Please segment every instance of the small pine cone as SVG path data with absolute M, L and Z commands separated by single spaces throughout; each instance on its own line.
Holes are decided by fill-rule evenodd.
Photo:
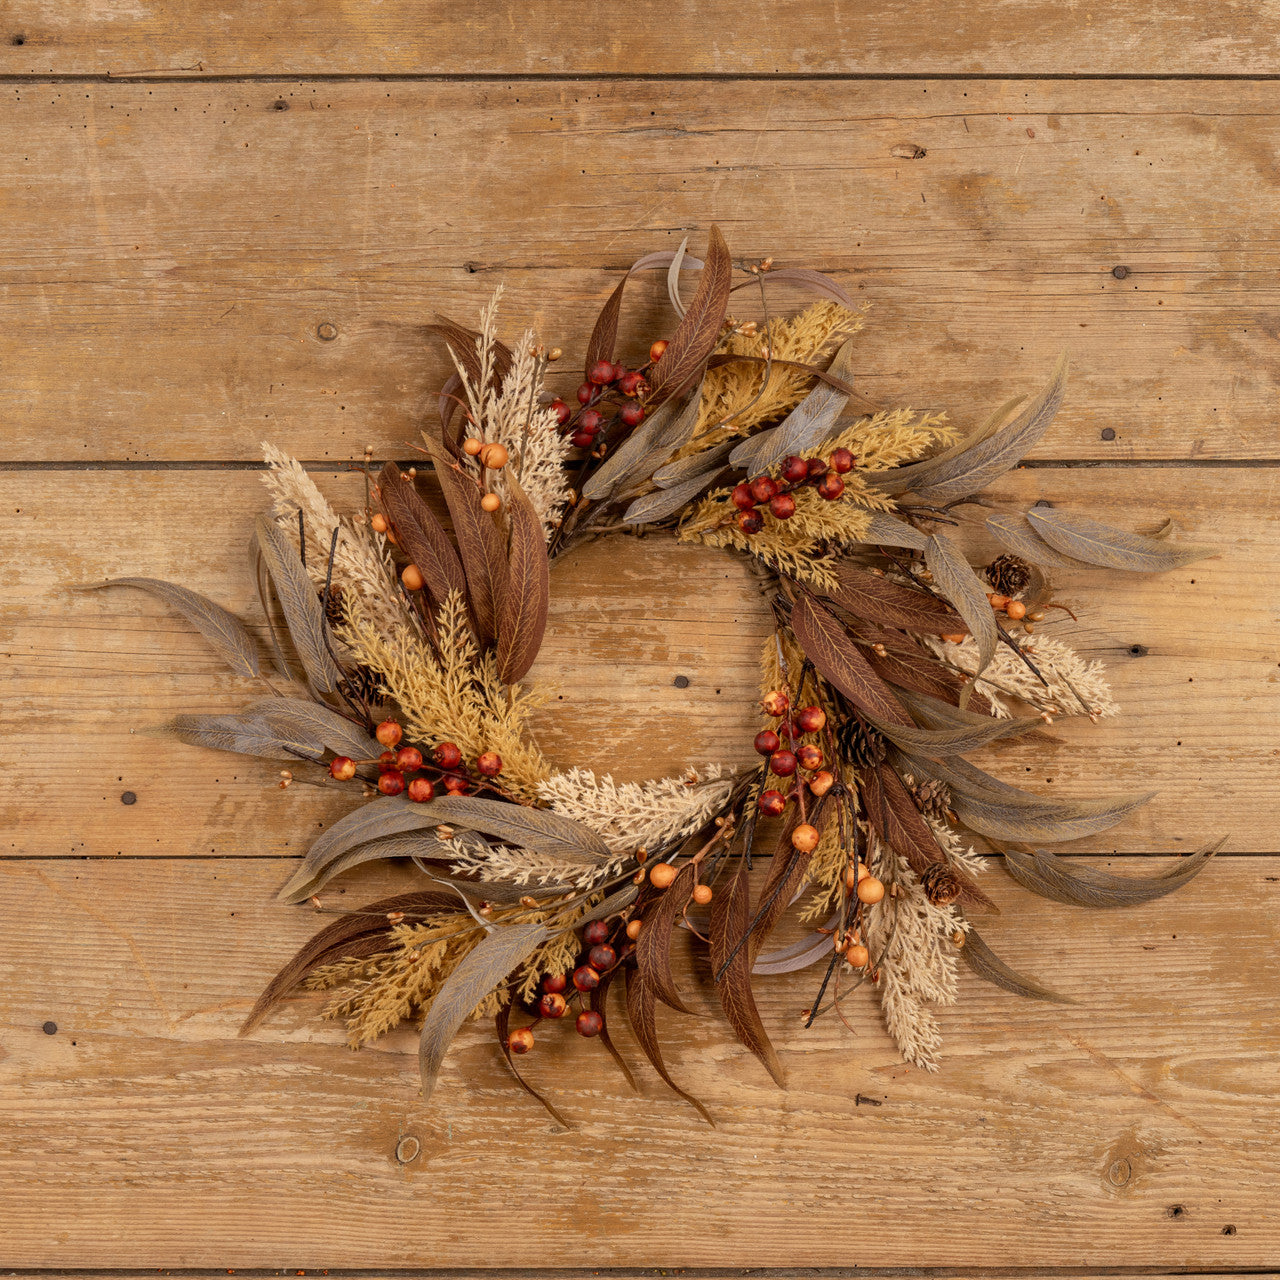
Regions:
M 837 731 L 837 741 L 843 756 L 854 768 L 871 769 L 886 758 L 886 747 L 883 738 L 874 730 L 852 717 L 842 723 Z
M 386 692 L 379 675 L 368 666 L 360 665 L 346 671 L 346 679 L 342 681 L 341 688 L 343 693 L 357 701 L 370 704 L 375 704 L 383 701 Z
M 936 779 L 928 779 L 913 786 L 911 792 L 917 806 L 923 814 L 939 821 L 946 821 L 951 801 L 950 791 L 946 784 Z
M 960 897 L 964 885 L 947 862 L 937 862 L 929 865 L 920 877 L 921 886 L 926 897 L 931 903 L 940 906 L 948 905 Z
M 345 623 L 346 617 L 343 588 L 337 584 L 330 584 L 327 602 L 322 588 L 318 593 L 322 602 L 326 603 L 325 615 L 330 627 L 336 629 Z
M 1014 597 L 1025 588 L 1031 579 L 1032 569 L 1028 563 L 1013 554 L 1003 554 L 991 562 L 985 569 L 985 576 L 995 591 Z

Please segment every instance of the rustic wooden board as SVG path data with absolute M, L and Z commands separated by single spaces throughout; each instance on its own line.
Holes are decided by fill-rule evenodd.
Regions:
M 1273 73 L 1279 49 L 1272 6 L 1227 1 L 1210 6 L 1175 0 L 1153 7 L 1135 0 L 1087 9 L 1039 0 L 979 0 L 958 14 L 921 0 L 872 0 L 853 9 L 832 0 L 785 7 L 753 0 L 639 4 L 607 16 L 587 0 L 534 9 L 512 3 L 416 5 L 407 0 L 355 6 L 331 0 L 262 9 L 249 1 L 177 0 L 127 7 L 99 4 L 60 6 L 40 0 L 11 0 L 0 35 L 0 74 L 221 75 L 271 74 L 448 75 L 811 75 L 961 73 L 1020 76 L 1049 73 L 1136 75 Z
M 0 397 L 7 461 L 252 459 L 264 434 L 287 440 L 299 456 L 323 461 L 398 450 L 413 436 L 445 369 L 439 352 L 425 352 L 418 326 L 438 309 L 469 319 L 500 281 L 512 330 L 531 320 L 566 351 L 566 391 L 595 311 L 621 270 L 645 250 L 674 246 L 718 219 L 736 252 L 831 269 L 874 308 L 855 369 L 859 386 L 874 400 L 945 406 L 966 423 L 1043 382 L 1059 349 L 1073 350 L 1076 372 L 1067 404 L 1038 458 L 1280 458 L 1276 421 L 1277 107 L 1271 83 L 994 81 L 710 83 L 601 80 L 548 82 L 12 83 L 0 125 L 0 313 L 8 355 Z M 671 327 L 656 276 L 634 288 L 637 350 Z M 240 28 L 219 8 L 217 24 L 241 40 Z M 91 23 L 136 38 L 137 25 Z
M 1012 962 L 1083 998 L 1079 1006 L 1038 1006 L 965 979 L 960 1007 L 943 1012 L 948 1056 L 936 1077 L 902 1066 L 867 1001 L 850 1000 L 851 1035 L 836 1021 L 802 1034 L 796 1021 L 816 982 L 813 973 L 760 983 L 762 1014 L 779 1041 L 791 1084 L 781 1093 L 714 1019 L 662 1018 L 672 1073 L 702 1096 L 719 1123 L 711 1132 L 645 1068 L 635 1098 L 596 1046 L 544 1034 L 525 1066 L 579 1127 L 564 1134 L 511 1085 L 485 1027 L 468 1028 L 449 1057 L 431 1106 L 416 1103 L 414 1039 L 408 1030 L 359 1055 L 340 1047 L 341 1029 L 318 1021 L 315 996 L 290 1004 L 245 1042 L 234 1035 L 252 993 L 319 919 L 269 902 L 286 863 L 251 859 L 32 860 L 0 865 L 0 1007 L 7 1138 L 0 1155 L 7 1210 L 0 1222 L 0 1250 L 10 1266 L 366 1267 L 545 1266 L 1109 1268 L 1119 1259 L 1175 1259 L 1184 1268 L 1263 1268 L 1277 1256 L 1279 1035 L 1273 1013 L 1279 975 L 1280 859 L 1226 858 L 1209 867 L 1195 889 L 1129 913 L 1081 913 L 1033 898 L 993 870 L 988 879 L 1005 912 L 986 932 Z M 393 1152 L 403 1135 L 419 1139 L 421 1155 L 402 1166 Z M 372 894 L 408 878 L 386 872 L 363 881 Z M 684 978 L 695 1004 L 710 997 Z
M 25 780 L 1 801 L 5 854 L 279 854 L 298 849 L 351 803 L 345 794 L 298 783 L 283 793 L 274 786 L 279 763 L 208 752 L 149 735 L 175 713 L 229 710 L 259 695 L 255 686 L 226 674 L 195 633 L 148 596 L 128 590 L 76 595 L 72 584 L 131 574 L 177 579 L 254 618 L 257 601 L 241 550 L 263 496 L 258 477 L 249 472 L 8 473 L 0 487 L 9 526 L 26 550 L 7 567 L 0 721 L 7 729 L 3 763 Z M 1166 467 L 1153 469 L 1037 468 L 1015 472 L 1000 487 L 1013 506 L 1046 497 L 1130 528 L 1152 528 L 1173 515 L 1182 539 L 1222 546 L 1223 556 L 1153 578 L 1103 571 L 1061 577 L 1059 594 L 1082 618 L 1047 627 L 1107 662 L 1124 714 L 1098 725 L 1059 721 L 1045 743 L 1005 743 L 980 758 L 996 772 L 1049 793 L 1080 796 L 1160 787 L 1155 803 L 1083 848 L 1135 852 L 1191 849 L 1228 833 L 1230 850 L 1271 852 L 1280 847 L 1280 804 L 1273 785 L 1280 752 L 1280 602 L 1273 585 L 1280 529 L 1275 469 Z M 745 569 L 734 557 L 650 539 L 591 544 L 556 565 L 551 629 L 535 675 L 552 697 L 539 722 L 539 736 L 553 763 L 589 765 L 635 780 L 714 760 L 743 765 L 751 759 L 759 648 L 771 624 Z M 362 480 L 351 475 L 318 477 L 337 501 L 362 502 Z M 125 790 L 139 797 L 136 806 L 121 807 Z

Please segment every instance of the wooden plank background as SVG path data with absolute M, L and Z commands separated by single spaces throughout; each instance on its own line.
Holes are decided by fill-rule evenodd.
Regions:
M 11 0 L 0 22 L 0 507 L 5 527 L 0 828 L 0 1268 L 34 1274 L 312 1272 L 443 1276 L 492 1268 L 544 1277 L 691 1269 L 700 1276 L 941 1275 L 1253 1274 L 1280 1266 L 1277 1070 L 1280 700 L 1276 242 L 1280 5 L 980 0 L 966 7 L 892 0 L 591 6 L 179 3 L 69 5 Z M 792 1087 L 779 1093 L 714 1020 L 668 1019 L 672 1068 L 717 1114 L 712 1132 L 646 1073 L 634 1097 L 585 1045 L 544 1043 L 529 1067 L 578 1124 L 565 1135 L 511 1090 L 483 1028 L 464 1033 L 431 1108 L 417 1104 L 410 1035 L 355 1056 L 302 999 L 243 1042 L 233 1032 L 249 997 L 316 920 L 271 901 L 295 854 L 345 803 L 302 783 L 280 792 L 271 765 L 178 747 L 153 733 L 175 711 L 229 709 L 248 696 L 181 623 L 133 593 L 79 594 L 75 584 L 125 572 L 180 578 L 255 617 L 239 550 L 261 494 L 254 467 L 264 437 L 306 459 L 335 498 L 360 490 L 344 464 L 364 451 L 403 458 L 443 367 L 418 328 L 438 309 L 468 318 L 503 281 L 510 324 L 530 318 L 573 356 L 616 273 L 642 251 L 700 237 L 715 219 L 738 251 L 831 270 L 872 305 L 856 376 L 871 398 L 948 409 L 964 423 L 1041 380 L 1061 348 L 1076 361 L 1067 407 L 1028 465 L 1000 485 L 1011 502 L 1048 496 L 1140 529 L 1167 519 L 1223 554 L 1156 580 L 1099 572 L 1059 582 L 1081 619 L 1059 630 L 1108 663 L 1124 717 L 1098 726 L 1060 724 L 1036 746 L 993 749 L 983 763 L 1049 793 L 1160 786 L 1155 805 L 1073 852 L 1125 871 L 1226 833 L 1226 852 L 1191 891 L 1134 912 L 1086 915 L 1034 899 L 993 871 L 1002 914 L 987 930 L 1008 959 L 1074 993 L 1079 1005 L 1038 1008 L 966 979 L 936 1077 L 902 1066 L 867 1001 L 843 1027 L 797 1028 L 809 975 L 763 986 L 762 1009 L 782 1048 Z M 631 778 L 705 759 L 744 760 L 762 609 L 738 564 L 652 540 L 582 549 L 557 567 L 551 634 L 536 673 L 552 694 L 541 735 L 553 760 L 602 763 Z M 635 333 L 661 332 L 657 279 L 628 303 Z M 361 895 L 407 880 L 394 868 L 352 877 L 340 888 Z M 685 982 L 706 1004 L 706 972 L 686 961 Z M 422 1148 L 406 1165 L 394 1153 L 406 1134 Z

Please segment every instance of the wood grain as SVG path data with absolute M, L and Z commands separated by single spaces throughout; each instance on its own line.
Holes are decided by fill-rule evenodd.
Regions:
M 129 573 L 179 580 L 253 619 L 258 610 L 241 550 L 264 492 L 253 473 L 162 472 L 12 473 L 0 477 L 1 507 L 26 551 L 7 568 L 0 720 L 7 729 L 2 763 L 24 782 L 0 801 L 5 854 L 263 854 L 295 852 L 352 803 L 345 793 L 308 786 L 304 767 L 287 793 L 275 787 L 280 763 L 204 751 L 152 735 L 175 713 L 230 710 L 259 696 L 256 686 L 227 675 L 196 633 L 145 594 L 122 590 L 78 595 L 72 585 Z M 1153 577 L 1106 572 L 1060 575 L 1058 597 L 1081 616 L 1045 627 L 1106 662 L 1124 714 L 1097 726 L 1061 720 L 1044 742 L 998 744 L 976 759 L 1003 776 L 1049 794 L 1080 796 L 1160 788 L 1156 802 L 1082 848 L 1136 852 L 1191 849 L 1227 833 L 1230 849 L 1267 852 L 1280 847 L 1280 807 L 1273 784 L 1280 751 L 1280 602 L 1273 585 L 1280 533 L 1275 470 L 1034 468 L 1013 473 L 999 489 L 1015 507 L 1046 497 L 1128 528 L 1151 528 L 1174 516 L 1181 539 L 1220 546 L 1223 556 Z M 586 765 L 636 780 L 710 761 L 746 765 L 752 758 L 758 655 L 771 623 L 745 568 L 734 556 L 650 540 L 590 544 L 555 566 L 549 636 L 534 675 L 551 697 L 536 726 L 552 763 Z M 337 502 L 363 502 L 362 481 L 351 475 L 318 477 Z M 993 548 L 975 539 L 970 550 L 985 559 Z
M 1280 458 L 1276 414 L 1276 149 L 1280 120 L 1271 83 L 920 82 L 735 84 L 601 80 L 542 83 L 315 82 L 208 84 L 9 84 L 0 128 L 0 310 L 8 356 L 0 397 L 7 461 L 254 459 L 265 434 L 312 460 L 404 455 L 446 369 L 440 351 L 426 351 L 419 327 L 438 309 L 469 320 L 501 281 L 511 336 L 530 320 L 567 352 L 562 378 L 569 393 L 594 313 L 629 262 L 720 222 L 735 253 L 828 269 L 874 307 L 855 362 L 856 383 L 872 400 L 948 408 L 960 422 L 976 422 L 1011 395 L 1036 390 L 1064 347 L 1076 358 L 1066 405 L 1037 458 Z M 657 277 L 637 282 L 626 320 L 633 355 L 672 326 Z
M 1049 73 L 1186 75 L 1272 73 L 1280 50 L 1272 5 L 1223 0 L 1211 6 L 1176 0 L 1153 7 L 1131 0 L 1086 10 L 1042 0 L 976 0 L 957 21 L 926 0 L 872 0 L 853 9 L 831 0 L 790 7 L 756 0 L 640 3 L 602 22 L 597 5 L 581 0 L 533 9 L 506 0 L 481 6 L 389 0 L 375 6 L 320 0 L 261 8 L 246 0 L 165 0 L 143 6 L 59 5 L 42 0 L 11 0 L 0 35 L 0 73 L 12 75 L 200 75 L 293 74 L 424 75 L 813 75 L 955 73 L 1020 76 Z
M 714 1018 L 662 1017 L 671 1069 L 715 1114 L 713 1132 L 644 1069 L 635 1098 L 598 1047 L 546 1033 L 524 1065 L 578 1126 L 564 1134 L 512 1088 L 486 1027 L 468 1028 L 448 1056 L 433 1104 L 418 1105 L 411 1032 L 356 1055 L 340 1046 L 341 1029 L 317 1020 L 318 997 L 292 1002 L 244 1042 L 233 1033 L 256 988 L 318 922 L 312 912 L 270 904 L 283 860 L 98 859 L 10 861 L 0 867 L 0 1004 L 7 1139 L 0 1154 L 7 1213 L 0 1220 L 0 1247 L 9 1266 L 216 1267 L 399 1267 L 849 1267 L 1109 1267 L 1119 1258 L 1176 1258 L 1182 1268 L 1265 1268 L 1280 1246 L 1276 1217 L 1280 1037 L 1271 1010 L 1279 977 L 1280 859 L 1221 858 L 1190 891 L 1127 913 L 1080 913 L 1031 897 L 994 870 L 988 878 L 1005 912 L 986 932 L 1009 960 L 1082 997 L 1079 1006 L 1037 1006 L 965 978 L 960 1007 L 944 1012 L 945 1067 L 934 1077 L 900 1064 L 869 1001 L 850 999 L 851 1034 L 830 1018 L 803 1034 L 796 1020 L 816 981 L 811 973 L 759 983 L 763 1017 L 777 1038 L 791 1085 L 782 1093 Z M 702 1007 L 712 998 L 683 962 L 683 986 Z M 420 1142 L 419 1158 L 401 1166 L 394 1149 L 406 1134 Z M 386 872 L 362 881 L 370 895 L 407 879 Z M 639 1059 L 630 1035 L 619 1027 L 623 1052 Z

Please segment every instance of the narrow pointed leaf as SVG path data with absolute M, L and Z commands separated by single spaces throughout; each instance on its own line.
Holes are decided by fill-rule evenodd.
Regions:
M 675 1084 L 665 1066 L 657 1038 L 656 1021 L 656 996 L 636 969 L 627 969 L 626 974 L 626 1001 L 629 1020 L 641 1048 L 649 1062 L 672 1091 L 697 1110 L 710 1127 L 715 1128 L 715 1123 L 706 1107 L 696 1098 Z
M 973 569 L 949 540 L 938 535 L 930 535 L 925 551 L 926 566 L 933 575 L 936 586 L 964 619 L 977 645 L 979 661 L 978 674 L 990 663 L 999 639 L 991 605 Z
M 393 461 L 383 467 L 379 477 L 379 493 L 382 506 L 405 553 L 422 573 L 428 595 L 437 609 L 452 591 L 457 591 L 467 600 L 467 582 L 458 554 L 436 517 L 419 495 L 413 480 L 403 473 Z
M 1076 1000 L 1045 987 L 1040 983 L 1017 972 L 1000 959 L 989 947 L 976 929 L 972 928 L 967 933 L 960 954 L 970 968 L 979 978 L 1014 994 L 1043 1001 L 1064 1004 L 1076 1004 Z
M 1175 862 L 1156 876 L 1119 876 L 1083 862 L 1067 862 L 1050 852 L 1038 850 L 1028 852 L 1012 849 L 1005 850 L 1005 866 L 1010 876 L 1038 895 L 1070 905 L 1105 909 L 1131 906 L 1149 902 L 1181 888 L 1201 872 L 1224 842 L 1220 841 Z
M 344 755 L 354 759 L 363 759 L 374 751 L 374 739 L 359 726 L 338 713 L 311 700 L 301 698 L 269 697 L 254 702 L 247 710 L 254 718 L 280 734 L 290 733 L 298 737 L 309 736 L 337 755 Z
M 612 1039 L 607 1011 L 607 996 L 614 980 L 621 970 L 616 967 L 601 975 L 600 983 L 591 990 L 589 1000 L 591 1009 L 601 1015 L 603 1022 L 598 1038 L 634 1092 L 638 1094 L 640 1090 L 630 1067 Z
M 928 536 L 905 521 L 883 512 L 871 512 L 869 516 L 869 528 L 862 541 L 865 545 L 902 547 L 922 551 L 928 547 Z M 875 472 L 876 482 L 878 484 L 881 473 Z
M 792 610 L 791 621 L 792 630 L 805 653 L 820 673 L 846 696 L 863 713 L 889 723 L 906 726 L 912 725 L 909 715 L 858 649 L 836 617 L 816 600 L 806 595 L 801 597 Z
M 506 684 L 514 684 L 525 676 L 535 661 L 544 636 L 549 606 L 549 560 L 541 518 L 514 477 L 507 476 L 508 504 L 511 530 L 508 577 L 499 602 L 497 660 L 499 677 Z
M 266 567 L 283 611 L 293 646 L 313 688 L 320 692 L 333 692 L 343 677 L 329 652 L 325 620 L 319 597 L 296 549 L 270 515 L 262 513 L 257 517 L 256 534 Z
M 505 843 L 550 855 L 595 864 L 609 860 L 613 854 L 598 834 L 583 824 L 550 810 L 471 796 L 443 795 L 425 804 L 411 807 L 429 816 L 431 824 L 445 823 L 482 832 Z
M 678 459 L 659 468 L 652 475 L 653 482 L 661 488 L 670 489 L 703 472 L 718 474 L 727 466 L 728 455 L 735 446 L 735 440 L 727 440 L 697 453 Z
M 617 449 L 610 453 L 584 486 L 583 496 L 593 501 L 602 501 L 649 476 L 690 438 L 696 425 L 700 406 L 700 398 L 696 389 L 687 399 L 670 399 L 654 410 Z
M 1043 568 L 1068 570 L 1085 568 L 1085 562 L 1060 553 L 1041 538 L 1024 515 L 1008 513 L 999 513 L 986 517 L 986 527 L 1006 550 L 1033 564 Z
M 604 304 L 598 316 L 587 345 L 584 366 L 584 379 L 589 381 L 591 370 L 598 361 L 612 361 L 615 347 L 622 299 L 630 273 L 627 273 L 619 282 Z
M 690 899 L 696 881 L 697 869 L 691 861 L 681 868 L 672 884 L 665 890 L 645 916 L 644 925 L 636 944 L 635 956 L 642 977 L 657 997 L 677 1011 L 691 1013 L 676 985 L 671 964 L 670 947 L 673 928 Z
M 955 706 L 967 685 L 959 676 L 921 654 L 896 652 L 889 650 L 882 656 L 872 651 L 866 655 L 871 666 L 885 681 L 897 689 L 927 694 Z M 979 714 L 990 715 L 991 701 L 982 693 L 974 692 L 969 697 L 969 706 Z M 898 692 L 899 701 L 904 700 Z
M 218 653 L 237 675 L 250 678 L 260 675 L 260 660 L 256 641 L 243 622 L 232 613 L 205 596 L 178 585 L 157 579 L 141 577 L 115 578 L 100 584 L 92 584 L 85 589 L 100 589 L 113 586 L 126 586 L 141 589 L 155 596 L 182 615 Z
M 639 498 L 628 507 L 623 517 L 624 523 L 633 524 L 655 523 L 681 510 L 693 499 L 713 484 L 723 472 L 723 467 L 716 467 L 710 470 L 704 471 L 672 487 L 658 490 Z
M 1152 573 L 1166 571 L 1217 553 L 1216 549 L 1207 546 L 1171 545 L 1163 540 L 1115 529 L 1073 512 L 1047 507 L 1035 507 L 1028 511 L 1027 517 L 1038 533 L 1057 551 L 1095 565 L 1127 571 Z
M 180 715 L 171 722 L 170 731 L 180 740 L 190 745 L 272 759 L 296 760 L 300 758 L 317 759 L 323 754 L 323 744 L 312 736 L 281 734 L 249 716 L 225 714 L 221 715 Z
M 686 310 L 679 293 L 679 277 L 688 244 L 688 237 L 686 236 L 675 252 L 667 273 L 667 284 L 669 300 L 678 317 L 683 318 Z
M 501 1052 L 512 1074 L 521 1088 L 538 1102 L 558 1124 L 567 1130 L 574 1128 L 550 1102 L 546 1097 L 526 1081 L 517 1067 L 509 1046 L 509 1035 L 510 1003 L 501 1006 L 495 1017 L 495 1032 Z
M 446 1053 L 458 1030 L 484 999 L 548 937 L 548 930 L 541 924 L 523 923 L 496 927 L 467 955 L 445 981 L 431 1002 L 420 1036 L 419 1063 L 424 1105 L 430 1098 Z
M 960 820 L 973 830 L 991 838 L 1029 842 L 1058 843 L 1094 835 L 1115 825 L 1151 799 L 1155 791 L 1101 802 L 1046 801 L 1039 807 L 990 801 L 953 794 L 952 807 Z
M 911 757 L 921 756 L 926 759 L 938 759 L 968 753 L 1001 738 L 1016 736 L 1040 727 L 1040 720 L 1033 718 L 995 719 L 984 718 L 980 724 L 935 730 L 881 721 L 869 716 L 876 728 Z
M 950 634 L 968 634 L 970 628 L 960 616 L 942 600 L 921 588 L 907 586 L 849 564 L 837 565 L 835 573 L 838 585 L 825 594 L 839 607 L 849 613 L 882 626 L 937 635 Z

